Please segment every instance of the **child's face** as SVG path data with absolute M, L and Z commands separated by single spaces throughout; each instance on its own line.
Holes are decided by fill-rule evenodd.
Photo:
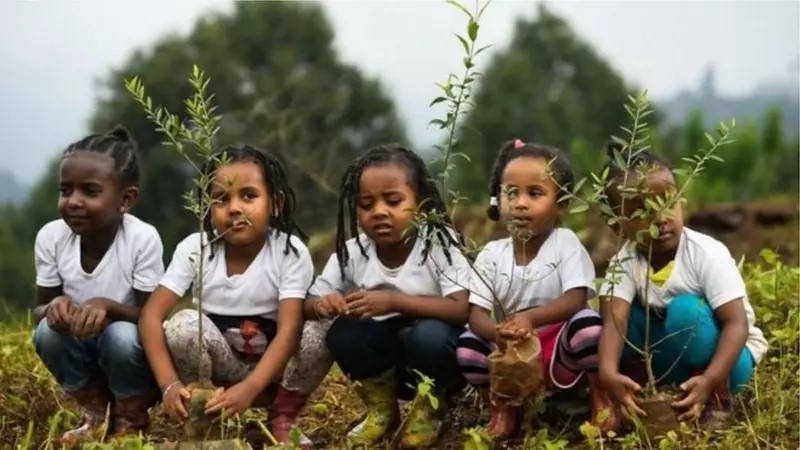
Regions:
M 213 225 L 219 233 L 224 233 L 224 238 L 227 243 L 233 245 L 248 245 L 263 237 L 268 229 L 272 208 L 270 197 L 262 170 L 256 163 L 249 161 L 241 161 L 223 165 L 217 169 L 214 178 L 211 188 L 211 196 L 214 201 L 211 208 L 211 219 Z
M 545 234 L 552 230 L 563 213 L 563 209 L 558 203 L 559 190 L 548 168 L 547 162 L 544 158 L 529 156 L 523 156 L 511 160 L 506 166 L 501 179 L 500 209 L 502 218 L 516 237 L 525 239 Z
M 121 214 L 133 206 L 138 191 L 134 187 L 119 189 L 112 159 L 106 155 L 85 151 L 78 151 L 65 156 L 60 165 L 60 193 L 58 208 L 61 216 L 73 232 L 79 235 L 86 235 L 106 228 L 118 222 Z
M 361 228 L 367 236 L 379 245 L 395 245 L 404 239 L 403 233 L 412 223 L 414 211 L 417 205 L 416 192 L 410 187 L 408 176 L 405 168 L 395 163 L 386 163 L 367 167 L 363 172 L 359 181 L 359 194 L 357 201 L 358 222 Z
M 649 212 L 648 216 L 621 220 L 622 234 L 627 239 L 634 240 L 639 232 L 643 230 L 648 230 L 651 223 L 655 224 L 658 228 L 658 238 L 652 239 L 649 233 L 641 233 L 642 241 L 639 245 L 640 252 L 647 254 L 651 242 L 654 254 L 672 253 L 677 249 L 683 229 L 683 213 L 681 200 L 676 202 L 668 214 L 655 215 Z M 644 198 L 655 199 L 659 197 L 666 199 L 674 196 L 676 191 L 676 183 L 672 174 L 668 169 L 659 167 L 649 171 L 645 174 L 642 186 L 646 192 L 643 198 L 632 198 L 626 199 L 622 216 L 630 218 L 636 210 L 643 210 L 645 206 Z M 621 202 L 621 198 L 617 197 L 614 201 Z

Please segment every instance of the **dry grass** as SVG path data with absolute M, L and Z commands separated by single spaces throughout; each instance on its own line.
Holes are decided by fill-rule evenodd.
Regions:
M 501 445 L 482 442 L 476 428 L 486 420 L 474 395 L 465 394 L 457 398 L 439 448 L 463 448 L 466 440 L 476 444 L 475 449 L 504 448 L 649 448 L 669 449 L 690 448 L 794 449 L 800 447 L 800 432 L 798 428 L 800 359 L 798 355 L 798 337 L 800 333 L 800 314 L 798 310 L 799 269 L 767 264 L 747 267 L 746 274 L 749 288 L 760 322 L 772 345 L 769 353 L 759 368 L 751 384 L 751 390 L 740 398 L 735 422 L 724 432 L 708 433 L 687 425 L 667 438 L 648 443 L 632 434 L 601 442 L 584 436 L 592 436 L 592 427 L 581 426 L 586 418 L 585 410 L 569 415 L 571 406 L 562 399 L 548 401 L 547 410 L 526 423 L 524 437 Z M 58 387 L 36 356 L 31 343 L 30 320 L 17 320 L 12 323 L 0 324 L 0 449 L 27 448 L 57 448 L 55 438 L 78 421 L 70 402 L 62 396 Z M 363 407 L 340 372 L 334 369 L 315 395 L 303 415 L 301 427 L 322 448 L 343 448 L 343 436 L 363 412 Z M 178 438 L 182 430 L 166 423 L 160 407 L 152 409 L 153 424 L 146 438 L 86 448 L 152 448 L 155 444 Z M 262 430 L 265 414 L 260 410 L 252 410 L 243 419 L 223 424 L 227 437 L 244 437 L 257 449 L 269 442 Z M 569 399 L 571 405 L 580 404 L 580 399 Z M 534 413 L 543 406 L 539 404 L 530 410 Z

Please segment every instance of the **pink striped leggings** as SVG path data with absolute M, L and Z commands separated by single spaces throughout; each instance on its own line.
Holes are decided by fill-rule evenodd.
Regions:
M 537 330 L 542 346 L 542 365 L 545 370 L 546 385 L 550 388 L 568 389 L 575 385 L 585 371 L 596 372 L 598 365 L 597 352 L 602 322 L 598 313 L 590 309 L 584 309 L 577 313 L 567 321 L 542 327 Z M 457 344 L 457 357 L 463 375 L 469 384 L 475 387 L 488 387 L 489 383 L 488 356 L 497 346 L 481 338 L 470 331 L 466 331 L 459 338 Z

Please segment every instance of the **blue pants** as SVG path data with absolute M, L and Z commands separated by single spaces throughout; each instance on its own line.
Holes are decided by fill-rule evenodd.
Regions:
M 136 324 L 122 321 L 112 322 L 104 331 L 94 338 L 80 341 L 68 334 L 54 331 L 48 326 L 47 319 L 42 319 L 34 332 L 33 341 L 37 353 L 45 365 L 65 391 L 72 392 L 82 389 L 89 380 L 92 374 L 101 371 L 107 378 L 109 387 L 115 398 L 120 399 L 147 393 L 157 387 L 140 343 Z
M 392 318 L 384 321 L 364 320 L 344 316 L 336 319 L 326 335 L 326 342 L 331 354 L 344 373 L 353 380 L 360 380 L 377 376 L 391 369 L 395 369 L 398 376 L 398 397 L 406 399 L 414 395 L 407 385 L 416 386 L 416 378 L 412 371 L 416 370 L 433 379 L 436 387 L 452 392 L 463 387 L 464 383 L 456 358 L 456 341 L 465 328 L 455 326 L 439 320 L 425 319 L 414 321 L 404 318 Z
M 651 311 L 650 332 L 650 345 L 670 336 L 652 349 L 654 373 L 657 379 L 663 377 L 659 384 L 680 384 L 707 366 L 711 361 L 715 353 L 720 334 L 720 328 L 710 307 L 703 297 L 692 295 L 675 296 L 668 305 L 662 318 Z M 744 347 L 730 373 L 730 388 L 733 393 L 740 391 L 750 380 L 754 367 L 754 361 L 748 348 Z M 628 321 L 627 337 L 630 342 L 640 349 L 644 348 L 645 324 L 645 308 L 639 302 L 633 301 Z M 642 359 L 637 352 L 626 345 L 622 359 Z M 675 366 L 670 370 L 674 362 Z

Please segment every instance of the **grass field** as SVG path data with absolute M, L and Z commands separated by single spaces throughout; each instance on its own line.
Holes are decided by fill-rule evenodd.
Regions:
M 479 427 L 486 419 L 474 394 L 466 393 L 456 400 L 439 448 L 464 448 L 469 449 L 510 448 L 552 449 L 573 448 L 643 448 L 676 449 L 682 448 L 797 449 L 800 445 L 798 422 L 800 359 L 798 355 L 800 269 L 783 265 L 769 251 L 759 264 L 745 264 L 744 272 L 760 325 L 771 343 L 770 351 L 758 369 L 747 392 L 737 399 L 736 419 L 726 431 L 709 433 L 689 424 L 663 438 L 649 440 L 634 433 L 602 440 L 595 437 L 595 430 L 586 423 L 585 408 L 574 408 L 576 401 L 548 401 L 546 406 L 540 402 L 529 409 L 523 435 L 509 443 L 492 443 L 484 438 Z M 27 318 L 0 324 L 0 449 L 57 448 L 56 438 L 78 420 L 52 378 L 36 357 L 30 339 L 32 326 Z M 334 370 L 316 394 L 303 416 L 302 427 L 322 448 L 343 448 L 343 438 L 349 426 L 358 419 L 363 409 L 342 374 Z M 153 422 L 149 435 L 120 442 L 90 444 L 83 448 L 156 448 L 158 444 L 180 437 L 181 430 L 167 424 L 158 406 L 152 410 Z M 252 410 L 244 417 L 220 425 L 228 437 L 246 438 L 255 449 L 270 444 L 262 428 L 265 416 L 262 410 Z

